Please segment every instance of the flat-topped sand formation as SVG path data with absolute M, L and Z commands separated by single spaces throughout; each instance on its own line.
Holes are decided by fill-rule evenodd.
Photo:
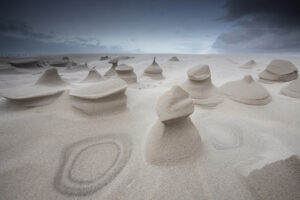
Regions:
M 163 70 L 162 69 L 156 61 L 156 57 L 154 57 L 153 60 L 152 64 L 145 69 L 144 71 L 144 75 L 147 76 L 148 76 L 154 79 L 163 79 L 163 73 L 162 75 Z
M 159 98 L 157 103 L 156 110 L 159 119 L 152 128 L 146 141 L 145 157 L 149 163 L 157 165 L 164 165 L 173 164 L 181 160 L 195 155 L 201 144 L 200 136 L 197 129 L 192 122 L 189 117 L 194 111 L 194 106 L 192 101 L 189 97 L 188 93 L 178 86 L 175 86 Z
M 294 80 L 290 83 L 284 88 L 281 91 L 281 93 L 287 96 L 295 98 L 300 98 L 300 78 L 299 78 L 295 80 Z
M 263 105 L 267 104 L 271 102 L 272 98 L 269 93 L 262 85 L 257 82 L 253 80 L 252 76 L 248 75 L 243 77 L 243 79 L 226 83 L 220 88 L 223 93 L 231 99 L 238 102 L 253 105 Z
M 95 82 L 103 80 L 103 78 L 99 72 L 97 71 L 95 67 L 93 67 L 93 68 L 89 70 L 88 74 L 84 79 L 82 82 Z
M 125 64 L 120 64 L 122 65 L 117 66 L 115 69 L 119 78 L 127 82 L 128 83 L 133 83 L 137 82 L 137 77 L 134 71 L 133 67 L 129 66 Z
M 187 71 L 188 80 L 185 81 L 182 85 L 183 89 L 187 91 L 189 93 L 195 104 L 197 104 L 212 107 L 210 106 L 215 106 L 220 103 L 224 101 L 222 96 L 217 89 L 212 83 L 210 70 L 208 65 L 197 65 Z
M 253 60 L 251 60 L 247 62 L 241 66 L 240 67 L 240 68 L 245 69 L 251 69 L 258 64 Z
M 281 82 L 285 82 L 297 79 L 298 75 L 298 70 L 295 65 L 291 62 L 287 60 L 283 60 L 275 59 L 277 60 L 272 60 L 270 63 L 263 72 L 260 73 L 259 76 L 262 81 L 270 82 L 274 81 Z
M 102 61 L 110 59 L 110 57 L 108 56 L 101 56 L 100 59 Z
M 82 111 L 87 114 L 97 114 L 102 112 L 114 110 L 126 106 L 127 96 L 126 98 L 125 92 L 127 85 L 125 81 L 115 78 L 117 79 L 111 79 L 105 80 L 95 84 L 73 89 L 69 92 L 69 96 L 73 97 L 72 100 L 72 106 Z
M 65 58 L 66 59 L 60 60 L 51 61 L 48 63 L 52 66 L 57 67 L 66 67 L 70 66 L 70 64 L 69 60 Z
M 21 59 L 10 61 L 8 63 L 15 67 L 22 68 L 31 68 L 42 67 L 39 64 L 39 60 L 27 58 L 28 59 Z

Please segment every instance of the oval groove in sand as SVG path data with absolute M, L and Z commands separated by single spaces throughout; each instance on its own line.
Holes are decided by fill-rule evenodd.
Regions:
M 68 147 L 66 149 L 63 156 L 63 160 L 58 172 L 54 180 L 54 187 L 60 192 L 64 194 L 82 196 L 88 195 L 93 193 L 99 190 L 109 184 L 121 171 L 126 164 L 130 157 L 131 153 L 131 146 L 128 138 L 122 135 L 107 135 L 91 138 L 86 139 L 76 142 Z M 104 169 L 102 171 L 98 177 L 88 180 L 82 180 L 72 173 L 77 160 L 79 160 L 83 153 L 93 147 L 106 144 L 114 145 L 117 151 L 116 155 L 108 166 Z M 88 166 L 86 167 L 88 171 Z M 106 156 L 109 158 L 109 155 Z M 101 162 L 102 160 L 98 161 Z

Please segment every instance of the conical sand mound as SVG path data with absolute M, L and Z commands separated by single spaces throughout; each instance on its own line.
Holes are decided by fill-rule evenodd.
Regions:
M 95 67 L 91 69 L 86 77 L 82 82 L 96 82 L 104 79 L 102 77 L 101 75 L 95 68 Z
M 67 84 L 65 81 L 63 81 L 58 73 L 57 69 L 53 68 L 46 70 L 41 77 L 37 80 L 36 84 L 38 85 L 51 86 L 63 86 Z
M 276 81 L 285 82 L 297 79 L 298 75 L 298 70 L 294 64 L 287 60 L 272 60 L 270 64 L 268 65 L 264 71 L 259 74 L 260 79 L 263 81 Z
M 133 67 L 129 66 L 125 64 L 122 64 L 117 67 L 116 66 L 116 71 L 119 78 L 127 82 L 128 83 L 133 83 L 137 82 L 137 77 L 135 73 L 134 72 Z
M 295 98 L 300 98 L 300 80 L 299 78 L 295 80 L 290 83 L 284 88 L 281 91 L 281 93 L 287 96 Z
M 174 56 L 170 58 L 169 61 L 178 62 L 180 60 L 175 56 Z
M 115 76 L 117 74 L 115 69 L 118 65 L 118 60 L 112 60 L 108 62 L 112 64 L 112 65 L 110 69 L 106 72 L 105 72 L 104 76 L 111 77 L 111 76 Z
M 243 103 L 253 105 L 264 105 L 270 103 L 272 99 L 268 91 L 260 84 L 253 80 L 253 79 L 250 75 L 246 75 L 243 79 L 226 83 L 220 88 L 223 93 L 233 100 Z
M 148 76 L 155 79 L 156 78 L 158 79 L 163 78 L 162 72 L 163 72 L 162 68 L 157 64 L 155 56 L 152 63 L 152 64 L 145 69 L 144 71 L 144 75 Z
M 69 93 L 72 99 L 72 106 L 78 109 L 87 114 L 96 114 L 108 111 L 112 111 L 126 106 L 127 96 L 126 98 L 125 91 L 127 87 L 126 82 L 120 79 L 111 79 L 103 81 L 96 84 L 91 85 L 71 90 Z
M 240 68 L 245 69 L 252 69 L 257 63 L 253 60 L 251 60 L 245 63 L 245 64 L 240 67 Z
M 199 65 L 192 68 L 187 72 L 188 78 L 188 80 L 184 82 L 182 86 L 184 90 L 185 90 L 189 93 L 195 104 L 203 105 L 208 106 L 215 106 L 220 103 L 223 102 L 223 98 L 220 94 L 216 88 L 212 83 L 210 70 L 208 65 Z
M 198 131 L 188 116 L 193 113 L 194 109 L 192 101 L 184 90 L 178 86 L 174 86 L 171 90 L 165 93 L 158 101 L 156 109 L 159 119 L 151 130 L 147 139 L 145 152 L 146 160 L 152 164 L 159 165 L 165 165 L 177 163 L 181 160 L 194 156 L 198 151 L 201 144 L 201 139 Z

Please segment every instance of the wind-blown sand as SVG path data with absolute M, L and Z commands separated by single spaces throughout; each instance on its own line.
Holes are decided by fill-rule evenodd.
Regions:
M 299 157 L 300 153 L 300 99 L 282 93 L 285 88 L 298 94 L 299 81 L 273 81 L 269 84 L 259 81 L 259 74 L 266 69 L 272 60 L 288 60 L 299 70 L 300 57 L 279 55 L 135 55 L 93 54 L 85 55 L 63 55 L 36 56 L 25 58 L 12 57 L 0 58 L 0 65 L 4 70 L 0 72 L 0 200 L 81 199 L 137 199 L 205 199 L 212 200 L 227 199 L 246 200 L 269 199 L 299 199 L 300 169 Z M 217 106 L 209 108 L 193 105 L 193 98 L 179 87 L 188 79 L 187 71 L 197 65 L 208 65 L 210 73 L 211 84 L 217 89 L 229 83 L 231 91 L 225 88 L 224 101 Z M 138 80 L 134 85 L 117 78 L 117 73 L 95 82 L 82 82 L 88 74 L 88 70 L 77 70 L 78 65 L 53 68 L 49 65 L 42 65 L 38 67 L 17 67 L 7 64 L 11 61 L 32 59 L 41 63 L 61 60 L 65 56 L 69 57 L 69 62 L 83 63 L 103 74 L 110 69 L 111 65 L 107 60 L 100 60 L 101 56 L 108 56 L 133 68 Z M 155 56 L 157 63 L 163 72 L 164 79 L 158 80 L 144 75 L 144 70 L 152 63 Z M 256 60 L 255 68 L 245 69 L 239 67 L 250 60 Z M 169 59 L 174 56 L 180 58 L 180 62 L 170 62 Z M 247 105 L 251 103 L 264 102 L 264 105 Z M 235 98 L 247 102 L 237 102 Z

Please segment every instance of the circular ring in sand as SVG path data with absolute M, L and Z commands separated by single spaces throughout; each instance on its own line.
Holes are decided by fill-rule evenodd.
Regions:
M 54 182 L 54 187 L 60 192 L 64 194 L 82 196 L 91 194 L 99 190 L 109 184 L 121 171 L 129 160 L 131 153 L 131 144 L 129 139 L 124 135 L 104 135 L 86 139 L 76 142 L 68 147 L 67 147 L 64 153 L 62 163 L 56 176 Z

